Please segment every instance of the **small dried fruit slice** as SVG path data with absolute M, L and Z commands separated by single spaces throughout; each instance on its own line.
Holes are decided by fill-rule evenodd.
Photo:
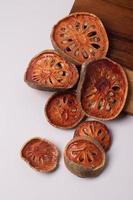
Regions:
M 116 118 L 123 108 L 126 100 L 128 88 L 128 84 L 127 80 L 126 75 L 122 67 L 118 64 L 107 58 L 106 58 L 101 59 L 90 63 L 83 64 L 82 72 L 81 73 L 81 78 L 79 82 L 79 88 L 82 90 L 79 90 L 81 101 L 81 105 L 83 109 L 87 116 L 92 116 L 99 119 L 104 120 L 109 120 L 115 118 L 115 116 Z M 85 73 L 85 77 L 82 76 L 82 74 L 84 75 Z
M 67 89 L 73 87 L 77 82 L 79 75 L 76 67 L 74 66 L 76 65 L 71 64 L 66 61 L 56 52 L 52 50 L 47 50 L 42 52 L 33 58 L 29 64 L 29 65 L 25 74 L 25 82 L 31 87 L 43 90 L 47 89 L 48 90 L 63 89 Z
M 111 137 L 108 129 L 103 123 L 96 121 L 87 121 L 82 123 L 77 127 L 76 131 L 75 129 L 74 137 L 85 136 L 90 136 L 95 139 L 101 144 L 105 151 L 107 151 L 109 149 L 111 141 Z
M 52 96 L 47 103 L 45 107 L 45 111 L 48 121 L 53 125 L 57 127 L 66 129 L 75 127 L 82 119 L 84 116 L 84 114 L 76 97 L 76 95 L 75 93 L 71 91 L 72 92 L 61 93 L 57 93 Z
M 33 138 L 25 144 L 21 151 L 21 157 L 32 167 L 38 171 L 43 172 L 50 172 L 54 170 L 57 166 L 58 165 L 59 153 L 55 145 L 47 140 L 45 139 L 37 138 Z
M 104 167 L 105 163 L 105 153 L 103 148 L 102 147 L 95 139 L 88 136 L 89 137 L 78 137 L 71 140 L 66 146 L 64 152 L 64 160 L 67 168 L 74 174 L 80 177 L 96 176 L 97 175 L 101 172 Z
M 64 18 L 57 23 L 53 28 L 53 30 L 51 36 L 52 43 L 55 49 L 63 56 L 72 62 L 78 65 L 80 65 L 86 61 L 90 61 L 106 56 L 106 55 L 108 48 L 108 38 L 106 32 L 102 23 L 98 17 L 93 14 L 91 14 L 87 12 L 78 12 L 70 15 Z

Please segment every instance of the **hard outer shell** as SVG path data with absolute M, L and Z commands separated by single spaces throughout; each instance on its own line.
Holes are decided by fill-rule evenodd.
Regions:
M 98 121 L 85 121 L 87 122 L 82 122 L 76 129 L 74 135 L 74 137 L 85 136 L 90 136 L 98 141 L 104 149 L 106 152 L 109 149 L 111 141 L 111 136 L 109 131 L 107 127 L 102 123 Z
M 108 120 L 116 118 L 122 110 L 124 106 L 126 100 L 128 89 L 128 84 L 127 80 L 126 75 L 122 67 L 117 63 L 107 58 L 103 58 L 96 61 L 94 61 L 90 63 L 84 63 L 82 67 L 81 76 L 78 87 L 77 92 L 78 90 L 77 94 L 79 94 L 79 98 L 81 102 L 81 106 L 87 116 L 91 116 L 102 120 Z
M 53 28 L 51 35 L 51 40 L 54 47 L 61 55 L 70 61 L 77 65 L 80 65 L 86 61 L 90 61 L 104 57 L 106 55 L 108 48 L 108 38 L 104 27 L 102 23 L 98 17 L 93 14 L 91 14 L 87 12 L 78 12 L 70 15 L 64 18 L 57 23 Z
M 21 151 L 21 155 L 22 159 L 24 159 L 30 166 L 38 171 L 43 172 L 50 172 L 56 169 L 57 165 L 58 165 L 59 157 L 59 153 L 55 145 L 49 141 L 45 139 L 43 139 L 36 137 L 37 138 L 33 138 L 26 143 L 23 147 Z
M 31 60 L 26 71 L 24 79 L 27 84 L 32 87 L 37 89 L 44 90 L 54 90 L 61 89 L 59 90 L 67 89 L 71 88 L 77 83 L 79 76 L 77 69 L 75 66 L 75 65 L 69 63 L 61 57 L 58 53 L 53 50 L 46 50 L 40 53 Z
M 103 148 L 102 147 L 95 139 L 88 136 L 86 137 L 78 137 L 71 140 L 66 146 L 64 152 L 64 159 L 66 167 L 74 174 L 80 177 L 84 177 L 95 176 L 99 175 L 100 173 L 103 169 L 105 165 L 105 153 Z
M 54 94 L 48 101 L 45 107 L 45 112 L 47 119 L 49 122 L 51 124 L 56 127 L 66 129 L 72 128 L 76 126 L 83 118 L 85 116 L 76 97 L 76 93 L 74 91 L 71 91 L 67 92 L 62 92 Z

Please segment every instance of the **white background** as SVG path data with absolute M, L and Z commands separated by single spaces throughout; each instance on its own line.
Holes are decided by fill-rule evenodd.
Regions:
M 109 160 L 108 165 L 104 172 L 98 178 L 82 179 L 77 177 L 70 173 L 65 167 L 63 160 L 63 156 L 61 156 L 59 168 L 53 174 L 41 174 L 31 169 L 20 157 L 20 151 L 21 147 L 26 140 L 36 136 L 46 137 L 56 144 L 62 153 L 65 145 L 71 138 L 73 134 L 73 130 L 69 131 L 65 131 L 51 127 L 46 120 L 43 113 L 44 105 L 51 93 L 39 91 L 32 89 L 25 84 L 23 80 L 23 75 L 30 59 L 36 54 L 45 49 L 52 48 L 50 40 L 50 34 L 52 26 L 61 18 L 68 14 L 74 1 L 68 0 L 0 0 L 0 83 L 0 200 L 52 200 L 56 199 L 61 200 L 79 200 L 83 199 L 98 200 L 133 200 L 133 130 L 133 117 L 129 116 L 124 116 L 119 119 L 106 123 L 112 132 L 113 142 L 110 150 L 108 153 Z

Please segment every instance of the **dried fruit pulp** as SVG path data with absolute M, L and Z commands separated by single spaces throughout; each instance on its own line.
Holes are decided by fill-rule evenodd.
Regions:
M 86 67 L 86 73 L 81 93 L 81 104 L 83 109 L 88 116 L 92 116 L 103 120 L 107 120 L 115 118 L 120 112 L 124 106 L 127 95 L 128 84 L 125 72 L 124 71 L 120 65 L 110 60 L 110 59 L 105 58 L 93 62 L 91 63 L 87 63 L 83 66 Z
M 73 92 L 69 93 L 71 92 L 67 93 L 58 93 L 52 96 L 48 102 L 45 108 L 46 114 L 47 117 L 49 122 L 53 125 L 57 127 L 64 128 L 71 128 L 77 125 L 81 120 L 84 116 L 84 115 L 78 102 L 76 98 L 76 96 Z
M 103 149 L 99 143 L 94 139 L 93 139 L 88 136 L 89 137 L 78 137 L 71 140 L 67 145 L 65 149 L 64 154 L 65 163 L 69 170 L 73 173 L 77 175 L 82 177 L 86 176 L 95 175 L 102 169 L 105 163 L 105 154 Z
M 25 144 L 21 152 L 22 157 L 25 161 L 29 163 L 29 165 L 39 171 L 46 172 L 53 171 L 56 167 L 58 163 L 58 158 L 59 154 L 57 149 L 54 144 L 45 139 L 35 138 L 33 138 Z
M 88 60 L 90 61 L 106 56 L 106 55 L 108 48 L 108 40 L 106 32 L 102 23 L 98 17 L 94 15 L 89 13 L 79 12 L 80 13 L 76 13 L 72 14 L 61 20 L 54 26 L 51 36 L 53 45 L 57 51 L 63 55 L 65 57 L 71 61 L 78 65 L 80 65 L 86 61 Z
M 25 75 L 25 80 L 30 86 L 35 87 L 39 89 L 47 89 L 45 88 L 54 89 L 65 89 L 73 87 L 76 83 L 79 77 L 78 72 L 75 66 L 74 65 L 69 63 L 62 58 L 59 54 L 52 50 L 48 50 L 42 52 L 38 55 L 33 58 L 30 63 Z
M 110 146 L 111 138 L 109 131 L 106 126 L 102 123 L 97 121 L 87 121 L 82 123 L 77 127 L 76 131 L 75 129 L 74 137 L 85 136 L 92 136 L 90 137 L 94 138 L 101 144 L 105 151 L 107 151 L 108 150 Z

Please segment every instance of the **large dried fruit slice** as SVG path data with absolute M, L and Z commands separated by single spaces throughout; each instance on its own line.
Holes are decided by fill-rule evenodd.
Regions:
M 101 59 L 90 63 L 83 64 L 83 66 L 81 74 L 81 78 L 79 82 L 79 92 L 81 100 L 81 105 L 87 116 L 92 116 L 96 118 L 98 118 L 102 120 L 109 120 L 114 118 L 118 116 L 118 115 L 121 111 L 122 110 L 126 100 L 128 88 L 128 84 L 127 80 L 126 75 L 122 67 L 118 64 L 107 58 L 106 58 Z
M 82 123 L 77 127 L 76 131 L 75 129 L 74 137 L 85 136 L 90 136 L 95 139 L 101 144 L 105 151 L 107 151 L 109 149 L 111 141 L 111 137 L 108 129 L 103 123 L 96 121 L 87 121 Z
M 67 89 L 73 87 L 76 83 L 79 77 L 78 72 L 75 66 L 75 65 L 69 63 L 65 60 L 56 52 L 52 50 L 47 50 L 42 52 L 33 58 L 29 64 L 29 65 L 25 74 L 25 82 L 32 87 L 35 88 L 43 90 L 47 89 L 48 90 L 63 89 Z
M 80 65 L 87 60 L 90 61 L 106 56 L 106 55 L 108 48 L 108 38 L 106 32 L 102 23 L 98 17 L 93 14 L 92 14 L 85 12 L 78 12 L 70 15 L 64 18 L 57 23 L 54 27 L 51 36 L 52 43 L 55 49 L 63 56 L 72 62 L 78 65 Z
M 68 92 L 66 93 L 57 93 L 52 96 L 47 103 L 45 107 L 45 110 L 48 121 L 53 125 L 57 127 L 66 129 L 75 127 L 82 119 L 84 116 L 84 114 L 81 108 L 79 103 L 76 98 L 76 94 L 73 92 Z
M 98 175 L 102 170 L 104 168 L 105 162 L 105 154 L 104 150 L 100 144 L 94 139 L 88 136 L 89 137 L 78 137 L 71 140 L 66 146 L 64 152 L 64 160 L 67 168 L 74 174 L 80 177 L 85 177 Z
M 59 153 L 55 145 L 47 140 L 45 139 L 37 138 L 33 138 L 25 144 L 21 151 L 21 157 L 32 167 L 38 171 L 43 172 L 50 172 L 54 170 L 57 166 L 59 157 Z

